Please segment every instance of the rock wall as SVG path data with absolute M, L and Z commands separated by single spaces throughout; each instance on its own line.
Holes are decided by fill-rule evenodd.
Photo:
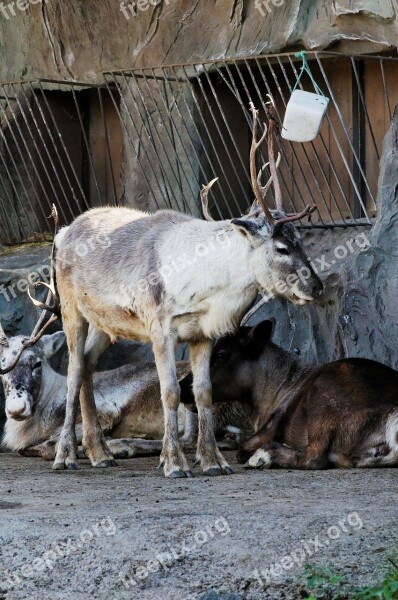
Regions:
M 131 1 L 109 0 L 105 3 L 94 0 L 28 0 L 26 10 L 10 9 L 8 3 L 0 16 L 0 80 L 41 77 L 73 79 L 83 81 L 102 81 L 101 71 L 146 65 L 151 66 L 251 54 L 271 53 L 298 46 L 313 49 L 332 48 L 341 51 L 348 50 L 358 52 L 383 50 L 397 46 L 396 0 L 240 0 L 151 0 L 140 4 L 147 10 L 137 10 L 135 17 L 127 11 L 127 19 L 120 8 Z

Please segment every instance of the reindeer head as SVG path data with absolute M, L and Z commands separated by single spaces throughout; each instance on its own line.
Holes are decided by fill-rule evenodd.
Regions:
M 55 355 L 65 344 L 66 339 L 64 332 L 59 332 L 52 335 L 46 335 L 34 346 L 26 348 L 13 369 L 6 373 L 1 375 L 6 401 L 6 418 L 21 421 L 28 419 L 33 413 L 43 384 L 44 370 L 52 368 L 50 363 Z M 18 336 L 7 339 L 4 335 L 0 349 L 0 369 L 7 371 L 8 366 L 14 361 L 21 347 L 28 342 L 29 338 Z
M 312 214 L 316 207 L 307 206 L 302 212 L 287 215 L 283 209 L 281 189 L 277 173 L 281 155 L 275 161 L 274 130 L 276 123 L 273 104 L 268 105 L 269 126 L 268 147 L 269 163 L 263 166 L 257 176 L 255 154 L 267 135 L 268 130 L 266 126 L 262 138 L 257 142 L 257 122 L 258 112 L 251 103 L 253 118 L 253 136 L 250 154 L 250 167 L 252 184 L 256 199 L 248 216 L 231 220 L 231 227 L 239 234 L 244 237 L 249 247 L 249 262 L 248 266 L 260 289 L 268 295 L 281 296 L 298 305 L 303 305 L 316 299 L 323 292 L 323 285 L 311 266 L 305 251 L 300 233 L 292 223 Z M 208 208 L 208 191 L 217 179 L 213 179 L 201 192 L 203 212 L 206 220 L 212 220 Z M 265 197 L 272 182 L 275 190 L 276 210 L 271 210 L 266 206 Z M 261 176 L 264 168 L 270 164 L 271 177 L 266 186 L 261 186 Z

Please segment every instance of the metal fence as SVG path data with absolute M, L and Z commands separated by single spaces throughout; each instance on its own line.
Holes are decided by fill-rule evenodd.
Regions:
M 226 218 L 243 214 L 252 203 L 249 166 L 251 130 L 250 100 L 260 111 L 261 120 L 267 122 L 264 108 L 268 94 L 273 96 L 281 122 L 302 61 L 292 53 L 106 72 L 102 86 L 44 80 L 9 82 L 0 85 L 0 242 L 11 243 L 42 238 L 51 229 L 47 220 L 53 201 L 58 206 L 62 222 L 67 223 L 87 208 L 105 204 L 134 205 L 151 210 L 167 207 L 200 215 L 199 196 L 201 185 L 218 176 L 220 182 L 210 191 L 210 203 L 215 217 Z M 279 149 L 282 155 L 280 174 L 286 210 L 296 212 L 312 201 L 319 207 L 318 215 L 311 226 L 320 227 L 370 225 L 375 215 L 378 169 L 382 141 L 398 99 L 398 59 L 394 56 L 351 57 L 330 53 L 307 52 L 307 60 L 314 78 L 331 102 L 320 135 L 312 143 L 298 144 L 279 140 Z M 300 88 L 313 91 L 311 80 L 302 77 Z M 259 164 L 267 160 L 266 143 Z

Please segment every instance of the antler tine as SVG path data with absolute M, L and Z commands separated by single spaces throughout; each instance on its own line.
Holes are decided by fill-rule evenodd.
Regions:
M 275 134 L 278 130 L 278 125 L 276 111 L 273 99 L 268 95 L 270 99 L 266 106 L 269 122 L 268 150 L 270 165 L 271 176 L 274 185 L 275 203 L 277 210 L 283 211 L 282 193 L 275 160 Z
M 7 337 L 0 322 L 0 346 L 5 346 L 5 347 L 9 346 Z
M 268 162 L 262 166 L 258 174 L 257 178 L 257 182 L 264 199 L 268 191 L 268 190 L 272 184 L 273 179 L 271 175 L 266 185 L 264 186 L 261 185 L 261 177 L 264 170 L 268 167 L 270 163 Z M 278 170 L 281 160 L 281 155 L 279 152 L 278 155 L 276 163 L 276 167 Z
M 0 376 L 8 373 L 14 369 L 18 363 L 21 356 L 25 349 L 32 346 L 37 343 L 42 336 L 50 325 L 59 318 L 55 315 L 53 315 L 36 335 L 35 337 L 31 338 L 23 343 L 16 356 L 13 363 L 4 369 L 0 369 Z
M 261 139 L 257 142 L 257 127 L 258 111 L 250 101 L 250 109 L 253 116 L 252 137 L 252 141 L 250 153 L 250 168 L 252 185 L 256 200 L 259 205 L 263 210 L 266 217 L 270 224 L 274 223 L 273 218 L 263 199 L 260 187 L 258 183 L 256 169 L 256 152 L 264 140 L 267 134 L 267 128 L 264 124 L 265 129 Z
M 216 177 L 205 186 L 204 184 L 203 186 L 200 195 L 203 215 L 206 221 L 214 221 L 210 214 L 208 206 L 208 194 L 210 189 L 213 185 L 218 179 L 218 177 Z
M 297 221 L 307 216 L 311 217 L 312 213 L 318 208 L 315 205 L 311 206 L 308 205 L 302 212 L 298 213 L 294 213 L 286 216 L 275 221 L 275 224 L 280 224 L 284 223 Z
M 54 228 L 55 226 L 54 239 L 51 255 L 51 272 L 50 283 L 39 282 L 35 285 L 43 285 L 49 289 L 45 304 L 33 298 L 28 289 L 28 295 L 34 305 L 43 309 L 34 329 L 29 339 L 22 344 L 12 364 L 4 369 L 0 369 L 0 376 L 8 373 L 15 368 L 22 354 L 26 348 L 34 345 L 42 337 L 49 326 L 59 318 L 60 314 L 60 308 L 55 289 L 54 277 L 55 243 L 55 235 L 58 229 L 58 214 L 55 206 L 53 203 L 51 216 L 54 220 Z M 44 320 L 48 311 L 54 313 L 48 321 L 43 325 Z M 5 340 L 7 339 L 0 323 L 0 344 L 3 335 Z M 55 304 L 52 308 L 49 304 L 52 296 Z

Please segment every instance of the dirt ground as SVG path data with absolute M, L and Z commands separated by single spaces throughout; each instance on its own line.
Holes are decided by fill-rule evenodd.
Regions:
M 318 568 L 328 566 L 359 584 L 378 579 L 385 559 L 397 546 L 398 515 L 397 491 L 398 469 L 311 472 L 283 471 L 246 471 L 237 465 L 235 475 L 212 478 L 202 476 L 196 467 L 193 480 L 166 480 L 156 468 L 157 458 L 119 461 L 119 468 L 95 470 L 84 460 L 78 472 L 52 472 L 50 463 L 0 453 L 0 599 L 63 600 L 112 599 L 177 600 L 200 599 L 298 599 L 304 597 L 304 563 L 310 563 Z M 225 454 L 235 468 L 234 453 Z

